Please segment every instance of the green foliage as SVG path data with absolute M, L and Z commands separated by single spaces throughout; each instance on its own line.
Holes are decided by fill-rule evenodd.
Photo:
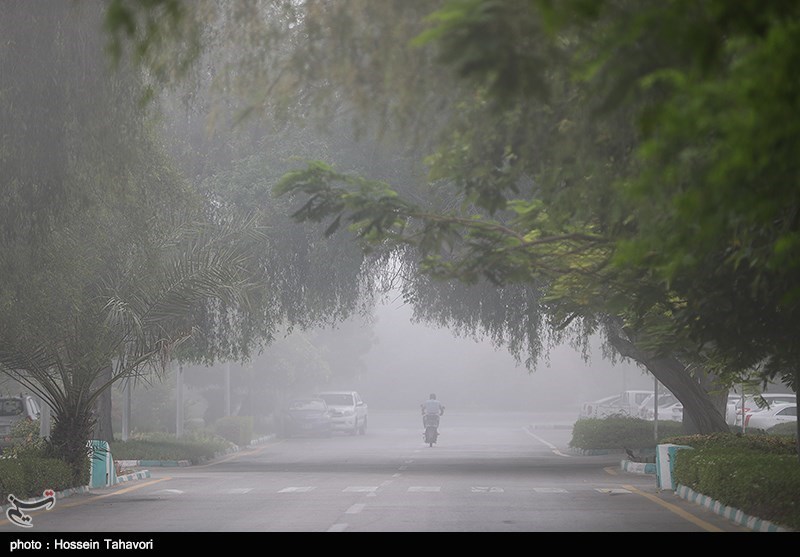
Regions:
M 249 416 L 229 416 L 218 419 L 214 425 L 214 431 L 223 438 L 238 446 L 246 446 L 250 444 L 253 438 L 253 418 Z
M 795 442 L 790 436 L 772 435 L 766 435 L 762 433 L 749 433 L 745 435 L 734 433 L 717 433 L 708 435 L 678 435 L 664 439 L 664 442 L 691 446 L 699 449 L 714 448 L 735 449 L 741 451 L 752 451 L 763 453 L 786 455 L 797 455 L 797 448 Z
M 18 498 L 27 498 L 40 497 L 45 490 L 50 489 L 59 491 L 75 487 L 81 487 L 88 482 L 88 465 L 86 471 L 87 481 L 79 484 L 74 484 L 72 468 L 65 462 L 57 459 L 30 456 L 22 456 L 15 458 L 8 458 L 0 459 L 0 497 L 3 501 L 7 501 L 7 496 L 11 494 Z
M 614 415 L 601 419 L 580 419 L 574 424 L 569 447 L 585 450 L 610 449 L 615 450 L 653 448 L 664 439 L 674 435 L 682 430 L 682 424 L 675 422 L 658 422 L 658 443 L 654 436 L 654 423 L 634 417 L 618 415 Z
M 767 430 L 766 432 L 771 435 L 777 435 L 786 436 L 797 437 L 797 423 L 781 423 L 783 424 L 778 424 Z
M 28 456 L 39 457 L 44 456 L 46 449 L 46 441 L 39 435 L 40 431 L 40 420 L 26 420 L 18 420 L 11 428 L 10 434 L 13 444 L 3 450 L 3 455 L 12 458 L 18 458 Z
M 675 461 L 673 474 L 676 482 L 752 516 L 771 521 L 789 528 L 800 529 L 800 502 L 796 496 L 800 491 L 800 470 L 795 456 L 787 454 L 763 453 L 756 450 L 743 450 L 739 447 L 731 446 L 726 439 L 721 445 L 712 440 L 695 449 L 678 451 Z
M 174 435 L 162 433 L 153 433 L 139 434 L 126 441 L 113 441 L 110 445 L 112 455 L 115 460 L 168 460 L 173 461 L 188 460 L 195 464 L 211 459 L 231 446 L 230 442 L 210 432 L 197 431 L 177 439 Z

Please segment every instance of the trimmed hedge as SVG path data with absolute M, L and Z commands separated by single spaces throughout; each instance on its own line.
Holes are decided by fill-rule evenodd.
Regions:
M 657 443 L 654 437 L 654 422 L 628 416 L 614 415 L 600 419 L 588 418 L 579 420 L 574 424 L 570 443 L 570 447 L 586 450 L 609 449 L 654 449 Z M 664 438 L 677 435 L 683 431 L 681 423 L 667 421 L 663 422 L 659 421 L 658 425 L 659 443 Z
M 762 452 L 755 449 L 738 446 L 726 439 L 720 446 L 709 440 L 693 445 L 693 450 L 681 450 L 676 453 L 673 476 L 677 482 L 724 504 L 741 510 L 745 513 L 796 530 L 800 530 L 800 467 L 797 455 L 776 452 Z
M 726 448 L 772 454 L 785 455 L 797 455 L 797 449 L 794 436 L 768 435 L 761 432 L 751 432 L 744 435 L 740 433 L 719 433 L 704 435 L 688 435 L 676 436 L 665 439 L 664 442 L 691 446 L 696 449 L 709 448 Z
M 0 459 L 0 499 L 5 505 L 9 494 L 21 499 L 26 499 L 41 496 L 43 491 L 50 489 L 59 491 L 74 487 L 72 479 L 73 475 L 71 468 L 62 460 L 40 457 L 24 456 L 26 457 Z
M 116 460 L 188 460 L 195 464 L 213 458 L 219 453 L 231 447 L 230 443 L 226 440 L 207 433 L 197 432 L 185 437 L 177 438 L 173 434 L 159 433 L 140 434 L 127 441 L 115 441 L 110 444 L 112 456 Z

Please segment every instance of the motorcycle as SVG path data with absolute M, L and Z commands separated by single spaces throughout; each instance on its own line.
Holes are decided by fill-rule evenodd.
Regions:
M 440 417 L 438 414 L 423 414 L 423 421 L 425 429 L 424 436 L 424 441 L 431 447 L 437 442 L 438 434 L 438 428 Z

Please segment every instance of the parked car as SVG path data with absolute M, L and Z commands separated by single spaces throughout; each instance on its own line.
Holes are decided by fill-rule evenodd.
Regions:
M 601 419 L 616 414 L 628 416 L 638 416 L 641 403 L 649 396 L 653 394 L 653 391 L 633 390 L 626 390 L 619 394 L 588 402 L 582 404 L 579 417 L 584 418 L 588 418 Z
M 13 426 L 19 421 L 24 419 L 33 420 L 39 419 L 41 412 L 39 405 L 35 399 L 29 395 L 21 394 L 23 395 L 5 396 L 0 397 L 0 454 L 6 448 L 12 445 L 15 442 L 11 435 Z
M 330 410 L 323 399 L 314 397 L 295 399 L 289 402 L 283 414 L 283 435 L 287 437 L 298 436 L 331 436 L 333 429 Z
M 334 430 L 347 432 L 353 435 L 359 434 L 363 435 L 366 433 L 368 422 L 368 407 L 356 391 L 328 391 L 319 393 L 315 396 L 324 399 L 331 411 L 332 422 Z
M 751 429 L 768 430 L 776 425 L 789 422 L 793 423 L 797 421 L 797 403 L 789 403 L 781 402 L 772 404 L 770 408 L 761 410 L 756 412 L 746 413 L 744 423 L 746 429 Z
M 585 402 L 581 405 L 581 409 L 579 414 L 579 418 L 590 419 L 595 419 L 604 417 L 611 414 L 617 413 L 615 410 L 619 409 L 620 395 L 614 395 L 591 401 Z
M 782 402 L 789 403 L 797 403 L 797 396 L 793 393 L 763 393 L 756 396 L 746 396 L 744 399 L 744 410 L 742 410 L 742 401 L 737 402 L 735 410 L 734 425 L 741 426 L 743 413 L 745 417 L 749 413 L 753 413 L 770 408 L 773 404 Z
M 683 406 L 672 393 L 659 393 L 658 398 L 658 420 L 682 421 L 683 417 Z M 650 394 L 640 406 L 638 417 L 649 421 L 655 419 L 655 395 Z

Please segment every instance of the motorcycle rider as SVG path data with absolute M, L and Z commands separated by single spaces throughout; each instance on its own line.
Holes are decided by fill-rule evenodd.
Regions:
M 423 425 L 426 426 L 430 423 L 438 428 L 439 422 L 439 417 L 444 414 L 445 407 L 436 397 L 435 393 L 431 393 L 428 400 L 421 404 L 421 409 L 423 417 Z

